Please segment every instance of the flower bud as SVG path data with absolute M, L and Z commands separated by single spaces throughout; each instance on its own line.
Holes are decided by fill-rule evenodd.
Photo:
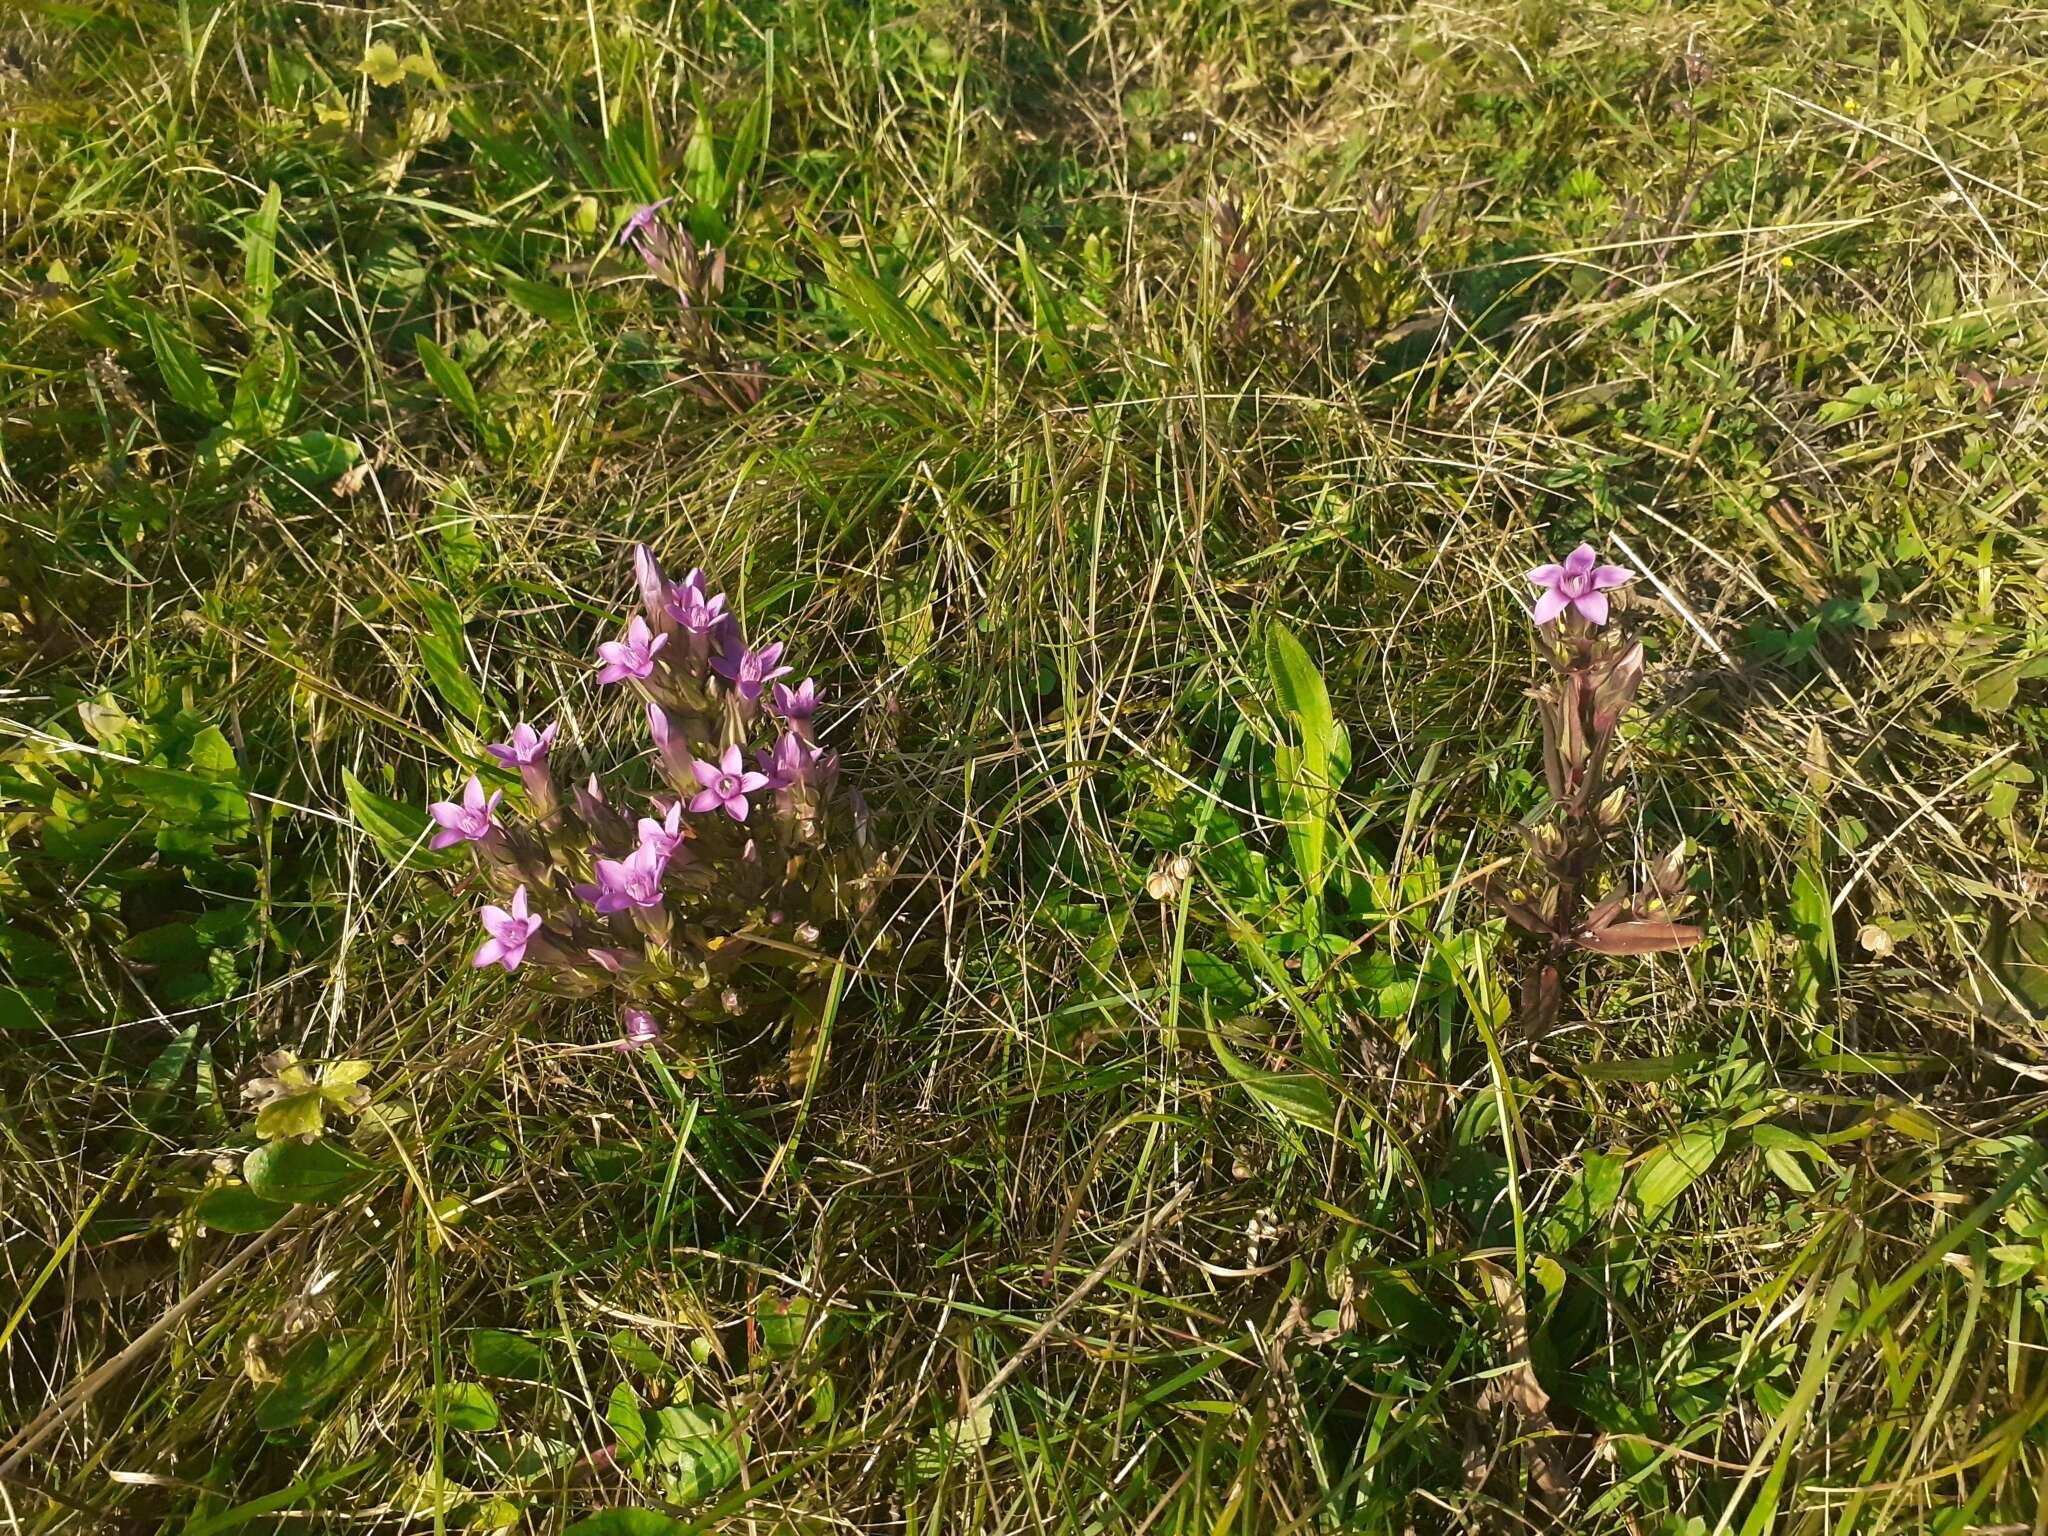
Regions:
M 1601 799 L 1595 808 L 1595 821 L 1603 831 L 1611 831 L 1623 825 L 1630 811 L 1630 797 L 1625 787 L 1617 787 Z

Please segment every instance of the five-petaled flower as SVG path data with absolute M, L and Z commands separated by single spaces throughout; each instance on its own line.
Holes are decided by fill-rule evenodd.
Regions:
M 787 675 L 793 671 L 792 667 L 779 664 L 784 648 L 781 642 L 773 642 L 757 650 L 741 647 L 736 654 L 730 651 L 724 652 L 712 660 L 712 669 L 730 682 L 741 698 L 749 704 L 758 702 L 765 686 L 777 678 Z
M 772 690 L 775 712 L 783 718 L 789 726 L 806 740 L 815 743 L 813 720 L 820 700 L 813 678 L 805 678 L 794 690 L 781 682 L 775 683 Z
M 461 842 L 486 839 L 499 827 L 494 814 L 504 791 L 493 791 L 487 796 L 479 779 L 473 775 L 464 788 L 462 802 L 443 801 L 431 804 L 428 811 L 438 827 L 430 842 L 431 848 L 440 850 Z
M 664 897 L 662 882 L 666 861 L 658 849 L 644 844 L 624 860 L 597 858 L 594 863 L 596 883 L 576 886 L 574 894 L 593 905 L 598 913 L 608 915 L 634 908 L 655 908 L 662 904 Z
M 490 743 L 485 749 L 505 767 L 518 768 L 536 765 L 544 761 L 557 733 L 558 723 L 551 723 L 538 733 L 529 723 L 521 722 L 514 727 L 509 743 Z
M 542 916 L 529 913 L 526 887 L 522 884 L 513 895 L 509 911 L 494 905 L 486 905 L 481 911 L 481 923 L 489 936 L 474 954 L 471 965 L 479 969 L 498 963 L 508 972 L 516 969 L 523 959 L 529 943 L 542 924 Z
M 1550 624 L 1570 608 L 1593 627 L 1605 624 L 1610 614 L 1607 592 L 1633 579 L 1634 572 L 1618 566 L 1600 564 L 1598 552 L 1589 544 L 1582 544 L 1561 563 L 1543 565 L 1528 572 L 1526 579 L 1541 589 L 1532 617 L 1537 626 Z
M 601 665 L 597 678 L 599 684 L 612 684 L 630 679 L 645 680 L 653 674 L 656 656 L 667 645 L 668 635 L 653 635 L 644 618 L 636 615 L 630 621 L 623 641 L 601 643 L 598 649 Z
M 622 1038 L 616 1042 L 614 1048 L 622 1052 L 638 1050 L 658 1042 L 662 1036 L 660 1026 L 649 1012 L 643 1009 L 627 1007 L 622 1011 Z
M 703 570 L 693 568 L 682 581 L 671 586 L 667 598 L 667 612 L 675 623 L 695 635 L 705 636 L 720 628 L 726 620 L 727 599 L 725 593 L 707 594 Z
M 764 773 L 746 769 L 740 746 L 732 745 L 726 748 L 720 761 L 716 764 L 700 759 L 693 760 L 692 769 L 702 788 L 688 804 L 692 814 L 701 814 L 723 808 L 734 820 L 744 822 L 750 813 L 747 796 L 769 785 L 769 777 Z

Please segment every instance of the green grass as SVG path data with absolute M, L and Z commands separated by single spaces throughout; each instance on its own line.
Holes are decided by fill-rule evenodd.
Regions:
M 2048 53 L 2036 11 L 2000 2 L 1421 5 L 736 3 L 321 8 L 275 0 L 34 0 L 0 27 L 0 1338 L 0 1505 L 23 1530 L 556 1529 L 608 1509 L 660 1510 L 618 1530 L 2029 1532 L 2048 1522 L 2048 972 L 2040 758 L 2048 711 L 2043 511 Z M 638 739 L 631 709 L 591 685 L 587 657 L 630 598 L 632 542 L 709 569 L 843 701 L 833 732 L 903 862 L 890 945 L 862 956 L 819 1057 L 614 1055 L 610 1016 L 469 971 L 475 904 L 446 871 L 393 863 L 364 809 L 444 795 L 510 719 L 553 715 L 600 758 Z M 1521 571 L 1587 536 L 1646 573 L 1624 615 L 1652 656 L 1630 760 L 1644 858 L 1685 836 L 1709 941 L 1688 954 L 1591 964 L 1557 1030 L 1528 1039 L 1511 1008 L 1523 953 L 1473 891 L 1542 794 Z M 330 1113 L 326 1145 L 363 1165 L 275 1215 L 235 1189 L 258 1138 L 238 1091 L 275 1049 L 371 1063 L 372 1115 Z M 731 261 L 706 342 L 606 241 L 633 204 L 666 194 Z M 1350 747 L 1327 804 L 1293 772 L 1304 681 L 1273 670 L 1277 631 L 1299 634 Z M 1146 877 L 1183 852 L 1195 875 L 1158 902 Z M 765 371 L 759 405 L 733 403 L 730 364 Z

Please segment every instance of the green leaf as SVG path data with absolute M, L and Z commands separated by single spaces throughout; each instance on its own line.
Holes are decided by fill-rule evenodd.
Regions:
M 1708 1171 L 1723 1149 L 1729 1131 L 1723 1122 L 1689 1125 L 1651 1152 L 1636 1169 L 1631 1192 L 1646 1223 L 1654 1222 L 1676 1198 Z
M 365 1376 L 362 1368 L 377 1346 L 374 1334 L 314 1334 L 295 1345 L 284 1362 L 281 1381 L 257 1398 L 254 1415 L 257 1427 L 270 1432 L 296 1426 L 326 1408 Z
M 544 1381 L 548 1378 L 547 1355 L 540 1345 L 525 1335 L 497 1329 L 478 1329 L 469 1338 L 469 1357 L 474 1368 L 483 1375 L 522 1381 Z
M 1335 1110 L 1326 1084 L 1311 1073 L 1266 1071 L 1249 1065 L 1234 1053 L 1213 1026 L 1207 1032 L 1213 1048 L 1228 1075 L 1265 1108 L 1280 1117 L 1327 1135 L 1335 1135 Z
M 1325 682 L 1300 640 L 1284 625 L 1274 620 L 1266 628 L 1266 660 L 1269 680 L 1281 708 L 1292 721 L 1300 743 L 1275 749 L 1279 796 L 1297 872 L 1309 897 L 1319 898 L 1327 876 L 1326 853 L 1335 803 L 1336 777 L 1332 766 L 1338 735 Z M 1344 754 L 1348 762 L 1348 739 Z
M 282 434 L 294 416 L 298 400 L 300 368 L 297 352 L 285 331 L 268 332 L 246 359 L 238 375 L 234 400 L 228 417 L 230 427 L 246 438 L 261 440 Z
M 1584 1154 L 1582 1168 L 1558 1200 L 1555 1211 L 1541 1229 L 1545 1246 L 1562 1254 L 1592 1232 L 1618 1200 L 1625 1180 L 1626 1158 L 1622 1154 L 1590 1151 Z
M 291 1211 L 291 1205 L 262 1197 L 243 1184 L 209 1190 L 194 1206 L 194 1217 L 209 1230 L 226 1233 L 254 1233 L 266 1230 Z
M 684 1522 L 661 1511 L 648 1508 L 619 1508 L 599 1512 L 568 1526 L 562 1536 L 670 1536 L 687 1528 Z
M 573 295 L 561 288 L 508 274 L 500 278 L 506 294 L 519 308 L 550 324 L 565 328 L 573 328 L 577 321 L 577 309 Z
M 254 1128 L 259 1136 L 271 1141 L 319 1136 L 324 1127 L 324 1097 L 315 1089 L 280 1096 L 262 1107 L 257 1116 Z
M 434 689 L 457 723 L 473 730 L 486 708 L 483 695 L 469 675 L 463 620 L 459 610 L 447 596 L 429 589 L 417 588 L 414 592 L 428 623 L 416 636 L 422 662 Z
M 723 211 L 725 186 L 719 170 L 715 140 L 709 120 L 700 108 L 690 140 L 685 147 L 683 166 L 683 182 L 687 199 L 694 207 Z
M 437 853 L 425 846 L 433 825 L 427 811 L 390 799 L 367 788 L 350 772 L 344 769 L 343 780 L 348 802 L 356 821 L 393 865 L 415 870 L 445 867 L 449 862 L 446 850 Z
M 1794 1151 L 1781 1147 L 1768 1147 L 1762 1152 L 1766 1165 L 1779 1180 L 1797 1193 L 1813 1194 L 1816 1187 L 1802 1160 Z
M 265 1199 L 287 1203 L 332 1204 L 362 1186 L 374 1167 L 325 1141 L 307 1142 L 286 1140 L 269 1143 L 252 1151 L 244 1161 L 243 1176 L 249 1189 Z
M 428 1413 L 449 1429 L 474 1433 L 486 1432 L 496 1427 L 500 1421 L 499 1407 L 487 1390 L 474 1382 L 445 1382 L 425 1394 L 423 1405 Z
M 443 397 L 453 405 L 474 425 L 481 428 L 483 424 L 483 415 L 477 395 L 466 371 L 460 363 L 429 337 L 423 334 L 416 337 L 415 350 L 429 377 Z
M 277 183 L 271 182 L 259 210 L 246 222 L 244 239 L 244 303 L 252 324 L 261 325 L 268 321 L 276 289 L 275 265 L 277 236 L 281 206 L 281 189 Z
M 767 1353 L 777 1358 L 788 1359 L 797 1356 L 806 1341 L 811 1312 L 811 1303 L 808 1297 L 801 1295 L 785 1297 L 773 1290 L 766 1290 L 757 1299 L 756 1312 L 762 1346 Z
M 316 495 L 345 473 L 360 459 L 362 450 L 355 440 L 316 430 L 277 439 L 268 446 L 265 455 L 274 470 L 302 491 Z
M 201 355 L 181 330 L 164 321 L 153 310 L 143 309 L 143 324 L 160 377 L 173 400 L 183 408 L 214 422 L 222 420 L 225 415 L 217 386 L 205 369 Z
M 614 1386 L 607 1403 L 605 1419 L 616 1438 L 622 1459 L 635 1459 L 646 1449 L 649 1437 L 644 1417 L 639 1407 L 637 1396 L 628 1383 L 620 1382 Z

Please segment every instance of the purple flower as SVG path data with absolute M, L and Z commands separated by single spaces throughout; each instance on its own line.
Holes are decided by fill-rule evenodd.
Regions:
M 503 795 L 503 790 L 491 792 L 487 798 L 479 779 L 473 774 L 466 785 L 461 803 L 446 801 L 431 804 L 428 811 L 438 827 L 430 842 L 431 848 L 440 850 L 461 842 L 482 840 L 490 836 L 498 827 L 494 812 Z
M 1582 544 L 1560 564 L 1548 564 L 1528 571 L 1526 579 L 1543 590 L 1535 604 L 1533 620 L 1539 626 L 1553 622 L 1568 609 L 1574 609 L 1589 625 L 1600 626 L 1609 618 L 1609 601 L 1606 592 L 1633 579 L 1634 572 L 1617 566 L 1599 564 L 1598 552 L 1589 544 Z
M 751 705 L 758 702 L 764 688 L 770 681 L 793 672 L 793 668 L 779 664 L 784 647 L 779 641 L 756 650 L 740 648 L 736 657 L 729 649 L 712 660 L 712 669 L 733 684 L 735 690 L 744 701 Z
M 793 731 L 783 733 L 772 749 L 761 749 L 759 760 L 772 788 L 782 790 L 811 782 L 815 776 L 816 755 L 807 742 Z
M 661 1035 L 660 1026 L 649 1012 L 643 1009 L 627 1007 L 622 1012 L 622 1037 L 613 1048 L 622 1052 L 634 1051 L 659 1042 Z
M 674 584 L 670 589 L 667 600 L 667 612 L 674 622 L 695 636 L 708 636 L 725 622 L 726 594 L 707 595 L 704 574 L 701 569 L 692 569 L 682 582 Z
M 640 817 L 637 828 L 640 850 L 654 849 L 657 857 L 666 863 L 681 850 L 686 839 L 681 829 L 682 803 L 676 800 L 670 806 L 664 819 L 657 820 L 651 817 Z
M 665 198 L 656 202 L 639 206 L 629 217 L 617 238 L 621 245 L 631 245 L 651 269 L 658 268 L 668 248 L 667 232 L 659 214 L 673 199 Z
M 750 811 L 746 796 L 769 785 L 767 774 L 745 769 L 740 747 L 733 745 L 727 747 L 719 763 L 714 764 L 698 758 L 692 762 L 693 771 L 702 789 L 688 804 L 692 814 L 701 814 L 722 808 L 736 821 L 745 822 Z
M 523 959 L 530 940 L 543 923 L 540 915 L 528 913 L 527 887 L 521 885 L 513 895 L 509 911 L 493 905 L 484 906 L 481 913 L 481 923 L 489 936 L 474 954 L 471 964 L 478 969 L 499 963 L 508 972 L 516 969 Z
M 812 724 L 820 700 L 813 679 L 805 678 L 795 690 L 779 682 L 774 684 L 772 694 L 775 712 L 808 741 L 815 741 Z
M 644 618 L 636 615 L 630 621 L 623 642 L 604 642 L 597 648 L 602 663 L 597 680 L 600 684 L 611 684 L 629 679 L 644 680 L 652 675 L 656 656 L 667 644 L 668 636 L 653 634 Z
M 661 906 L 664 896 L 662 882 L 666 861 L 656 850 L 644 844 L 624 860 L 601 858 L 595 860 L 596 883 L 576 886 L 575 893 L 579 898 L 591 902 L 598 913 L 608 915 L 634 908 L 652 908 Z
M 527 722 L 521 722 L 514 727 L 509 743 L 487 745 L 486 750 L 504 766 L 510 768 L 520 768 L 537 765 L 544 761 L 557 733 L 558 725 L 552 722 L 544 730 L 537 732 Z

